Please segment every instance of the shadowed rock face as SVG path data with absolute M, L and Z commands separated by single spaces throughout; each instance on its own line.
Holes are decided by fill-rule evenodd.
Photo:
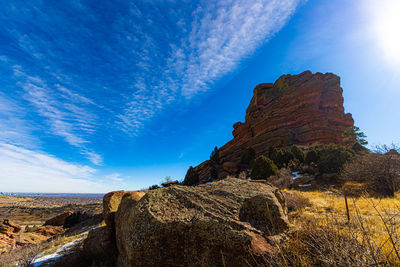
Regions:
M 48 225 L 53 226 L 63 226 L 65 222 L 65 220 L 73 214 L 73 212 L 72 211 L 68 211 L 48 220 L 44 223 L 44 226 Z
M 288 228 L 288 222 L 285 210 L 285 202 L 283 197 L 277 189 L 263 181 L 254 182 L 232 178 L 221 181 L 194 187 L 180 185 L 150 191 L 137 202 L 128 195 L 124 195 L 115 217 L 116 242 L 118 249 L 118 266 L 244 266 L 246 261 L 251 262 L 253 258 L 273 252 L 271 236 L 281 233 Z
M 246 111 L 245 122 L 238 122 L 233 125 L 233 139 L 219 149 L 221 162 L 239 162 L 242 154 L 248 147 L 254 148 L 257 156 L 267 153 L 270 146 L 286 147 L 294 144 L 304 146 L 333 143 L 338 144 L 343 144 L 342 134 L 349 127 L 355 125 L 351 114 L 345 114 L 343 104 L 342 90 L 339 77 L 330 73 L 323 74 L 306 71 L 298 75 L 282 75 L 274 84 L 267 83 L 256 86 L 253 97 Z M 196 168 L 201 178 L 209 175 L 209 165 L 207 160 Z

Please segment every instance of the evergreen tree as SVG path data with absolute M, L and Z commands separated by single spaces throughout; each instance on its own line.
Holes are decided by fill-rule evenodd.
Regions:
M 272 160 L 264 156 L 259 156 L 261 157 L 256 158 L 253 164 L 251 172 L 251 178 L 255 180 L 267 179 L 268 178 L 273 175 L 277 175 L 278 173 L 278 169 L 277 167 Z
M 305 154 L 302 149 L 295 145 L 293 145 L 290 150 L 294 155 L 295 158 L 301 163 L 303 163 L 305 159 Z
M 355 126 L 352 126 L 345 130 L 345 131 L 343 134 L 343 140 L 346 145 L 350 147 L 356 147 L 358 146 L 354 144 L 357 144 L 363 146 L 367 145 L 368 143 L 366 139 L 367 136 L 363 133 L 365 132 L 361 132 L 359 127 Z
M 192 166 L 190 166 L 186 174 L 183 182 L 182 183 L 183 185 L 187 185 L 190 186 L 195 185 L 199 183 L 199 176 L 198 174 Z
M 219 152 L 218 147 L 215 147 L 210 156 L 210 161 L 211 161 L 218 164 L 220 163 Z
M 282 151 L 277 149 L 274 147 L 270 147 L 268 153 L 268 158 L 272 160 L 276 165 L 279 169 L 283 167 L 284 163 L 284 156 Z

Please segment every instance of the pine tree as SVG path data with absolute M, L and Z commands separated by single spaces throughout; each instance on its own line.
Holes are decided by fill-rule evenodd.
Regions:
M 191 166 L 190 166 L 185 176 L 184 180 L 182 184 L 190 186 L 195 185 L 199 183 L 199 176 L 195 169 Z

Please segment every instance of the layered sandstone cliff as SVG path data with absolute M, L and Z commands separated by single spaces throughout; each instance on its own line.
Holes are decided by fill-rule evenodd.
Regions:
M 313 74 L 309 70 L 297 75 L 283 75 L 274 83 L 264 83 L 255 87 L 253 97 L 246 111 L 245 122 L 238 122 L 233 125 L 233 139 L 220 148 L 220 158 L 226 162 L 238 162 L 244 150 L 250 147 L 254 148 L 257 155 L 266 154 L 270 146 L 281 147 L 286 147 L 294 144 L 304 146 L 334 143 L 339 144 L 343 143 L 342 133 L 349 127 L 355 125 L 351 115 L 344 112 L 342 90 L 339 77 L 330 73 L 323 74 L 319 73 Z M 196 168 L 200 175 L 207 173 L 207 161 Z

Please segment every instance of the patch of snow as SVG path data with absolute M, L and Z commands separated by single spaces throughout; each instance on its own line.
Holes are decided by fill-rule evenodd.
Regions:
M 32 266 L 36 267 L 40 266 L 45 263 L 49 261 L 58 259 L 59 258 L 64 254 L 71 249 L 83 239 L 83 237 L 78 238 L 64 245 L 57 249 L 54 253 L 45 255 L 42 255 L 46 253 L 43 253 L 39 254 L 44 256 L 39 256 L 33 260 Z
M 293 172 L 292 175 L 292 179 L 294 180 L 299 178 L 303 176 L 298 172 Z

